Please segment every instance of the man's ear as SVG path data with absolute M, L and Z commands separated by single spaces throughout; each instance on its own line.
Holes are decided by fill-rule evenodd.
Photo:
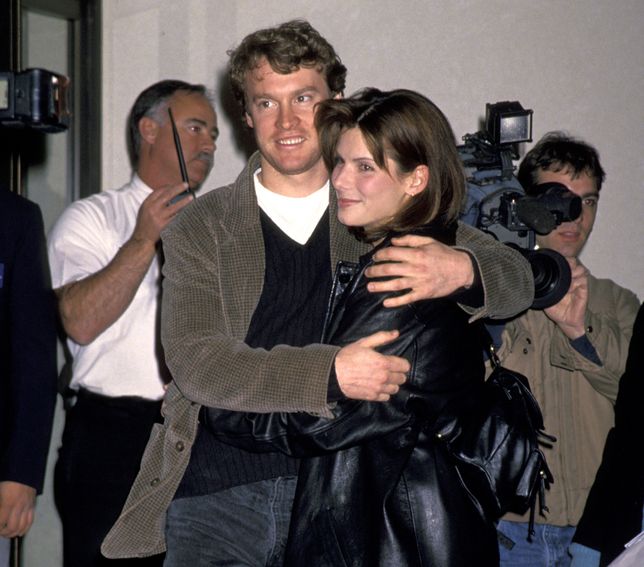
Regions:
M 411 196 L 417 195 L 427 188 L 430 175 L 428 166 L 424 165 L 418 165 L 409 175 L 406 193 Z
M 335 93 L 332 98 L 332 99 L 337 100 L 343 99 L 344 97 L 342 92 L 338 92 L 340 93 Z
M 159 125 L 156 121 L 149 117 L 142 117 L 139 121 L 138 127 L 141 137 L 149 144 L 154 144 L 159 131 Z
M 252 129 L 254 126 L 253 120 L 250 114 L 246 111 L 244 111 L 244 119 L 246 123 L 247 126 Z

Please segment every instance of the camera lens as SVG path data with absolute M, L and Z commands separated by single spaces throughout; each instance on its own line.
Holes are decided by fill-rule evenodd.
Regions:
M 529 262 L 533 272 L 535 288 L 534 302 L 531 307 L 535 309 L 543 309 L 556 304 L 564 297 L 570 287 L 571 273 L 569 264 L 561 254 L 549 249 L 538 249 L 540 250 L 524 251 L 524 255 Z

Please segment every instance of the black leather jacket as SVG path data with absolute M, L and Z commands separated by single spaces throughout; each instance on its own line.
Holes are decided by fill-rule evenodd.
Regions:
M 412 364 L 407 383 L 389 403 L 342 400 L 334 409 L 335 418 L 330 420 L 306 414 L 249 414 L 210 410 L 204 415 L 206 427 L 224 441 L 255 452 L 279 450 L 303 458 L 299 469 L 298 486 L 291 520 L 286 565 L 293 566 L 483 566 L 499 564 L 495 526 L 481 517 L 465 492 L 444 448 L 431 432 L 432 426 L 445 405 L 473 399 L 484 379 L 484 368 L 477 333 L 453 298 L 429 300 L 398 308 L 384 308 L 381 303 L 388 295 L 367 292 L 364 270 L 371 264 L 375 249 L 356 264 L 341 263 L 336 270 L 332 298 L 323 341 L 343 346 L 381 329 L 399 329 L 399 338 L 379 351 L 406 357 Z M 427 228 L 422 232 L 449 242 L 449 236 Z M 389 245 L 389 238 L 378 247 Z

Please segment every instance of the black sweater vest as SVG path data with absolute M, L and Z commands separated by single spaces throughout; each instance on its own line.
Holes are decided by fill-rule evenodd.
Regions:
M 245 341 L 249 346 L 269 350 L 276 345 L 302 346 L 320 342 L 332 277 L 330 263 L 328 209 L 305 245 L 300 245 L 282 232 L 264 212 L 259 211 L 265 246 L 266 269 L 262 293 L 251 321 Z M 213 493 L 228 488 L 283 476 L 297 475 L 298 461 L 281 453 L 251 453 L 223 443 L 214 438 L 204 426 L 200 425 L 187 470 L 175 496 L 179 498 Z M 202 412 L 207 412 L 209 408 L 202 408 Z

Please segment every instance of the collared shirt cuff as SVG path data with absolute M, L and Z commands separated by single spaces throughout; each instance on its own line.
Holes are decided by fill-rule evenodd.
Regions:
M 602 362 L 595 348 L 586 334 L 576 339 L 569 339 L 570 344 L 574 350 L 584 357 L 597 365 L 602 366 Z

